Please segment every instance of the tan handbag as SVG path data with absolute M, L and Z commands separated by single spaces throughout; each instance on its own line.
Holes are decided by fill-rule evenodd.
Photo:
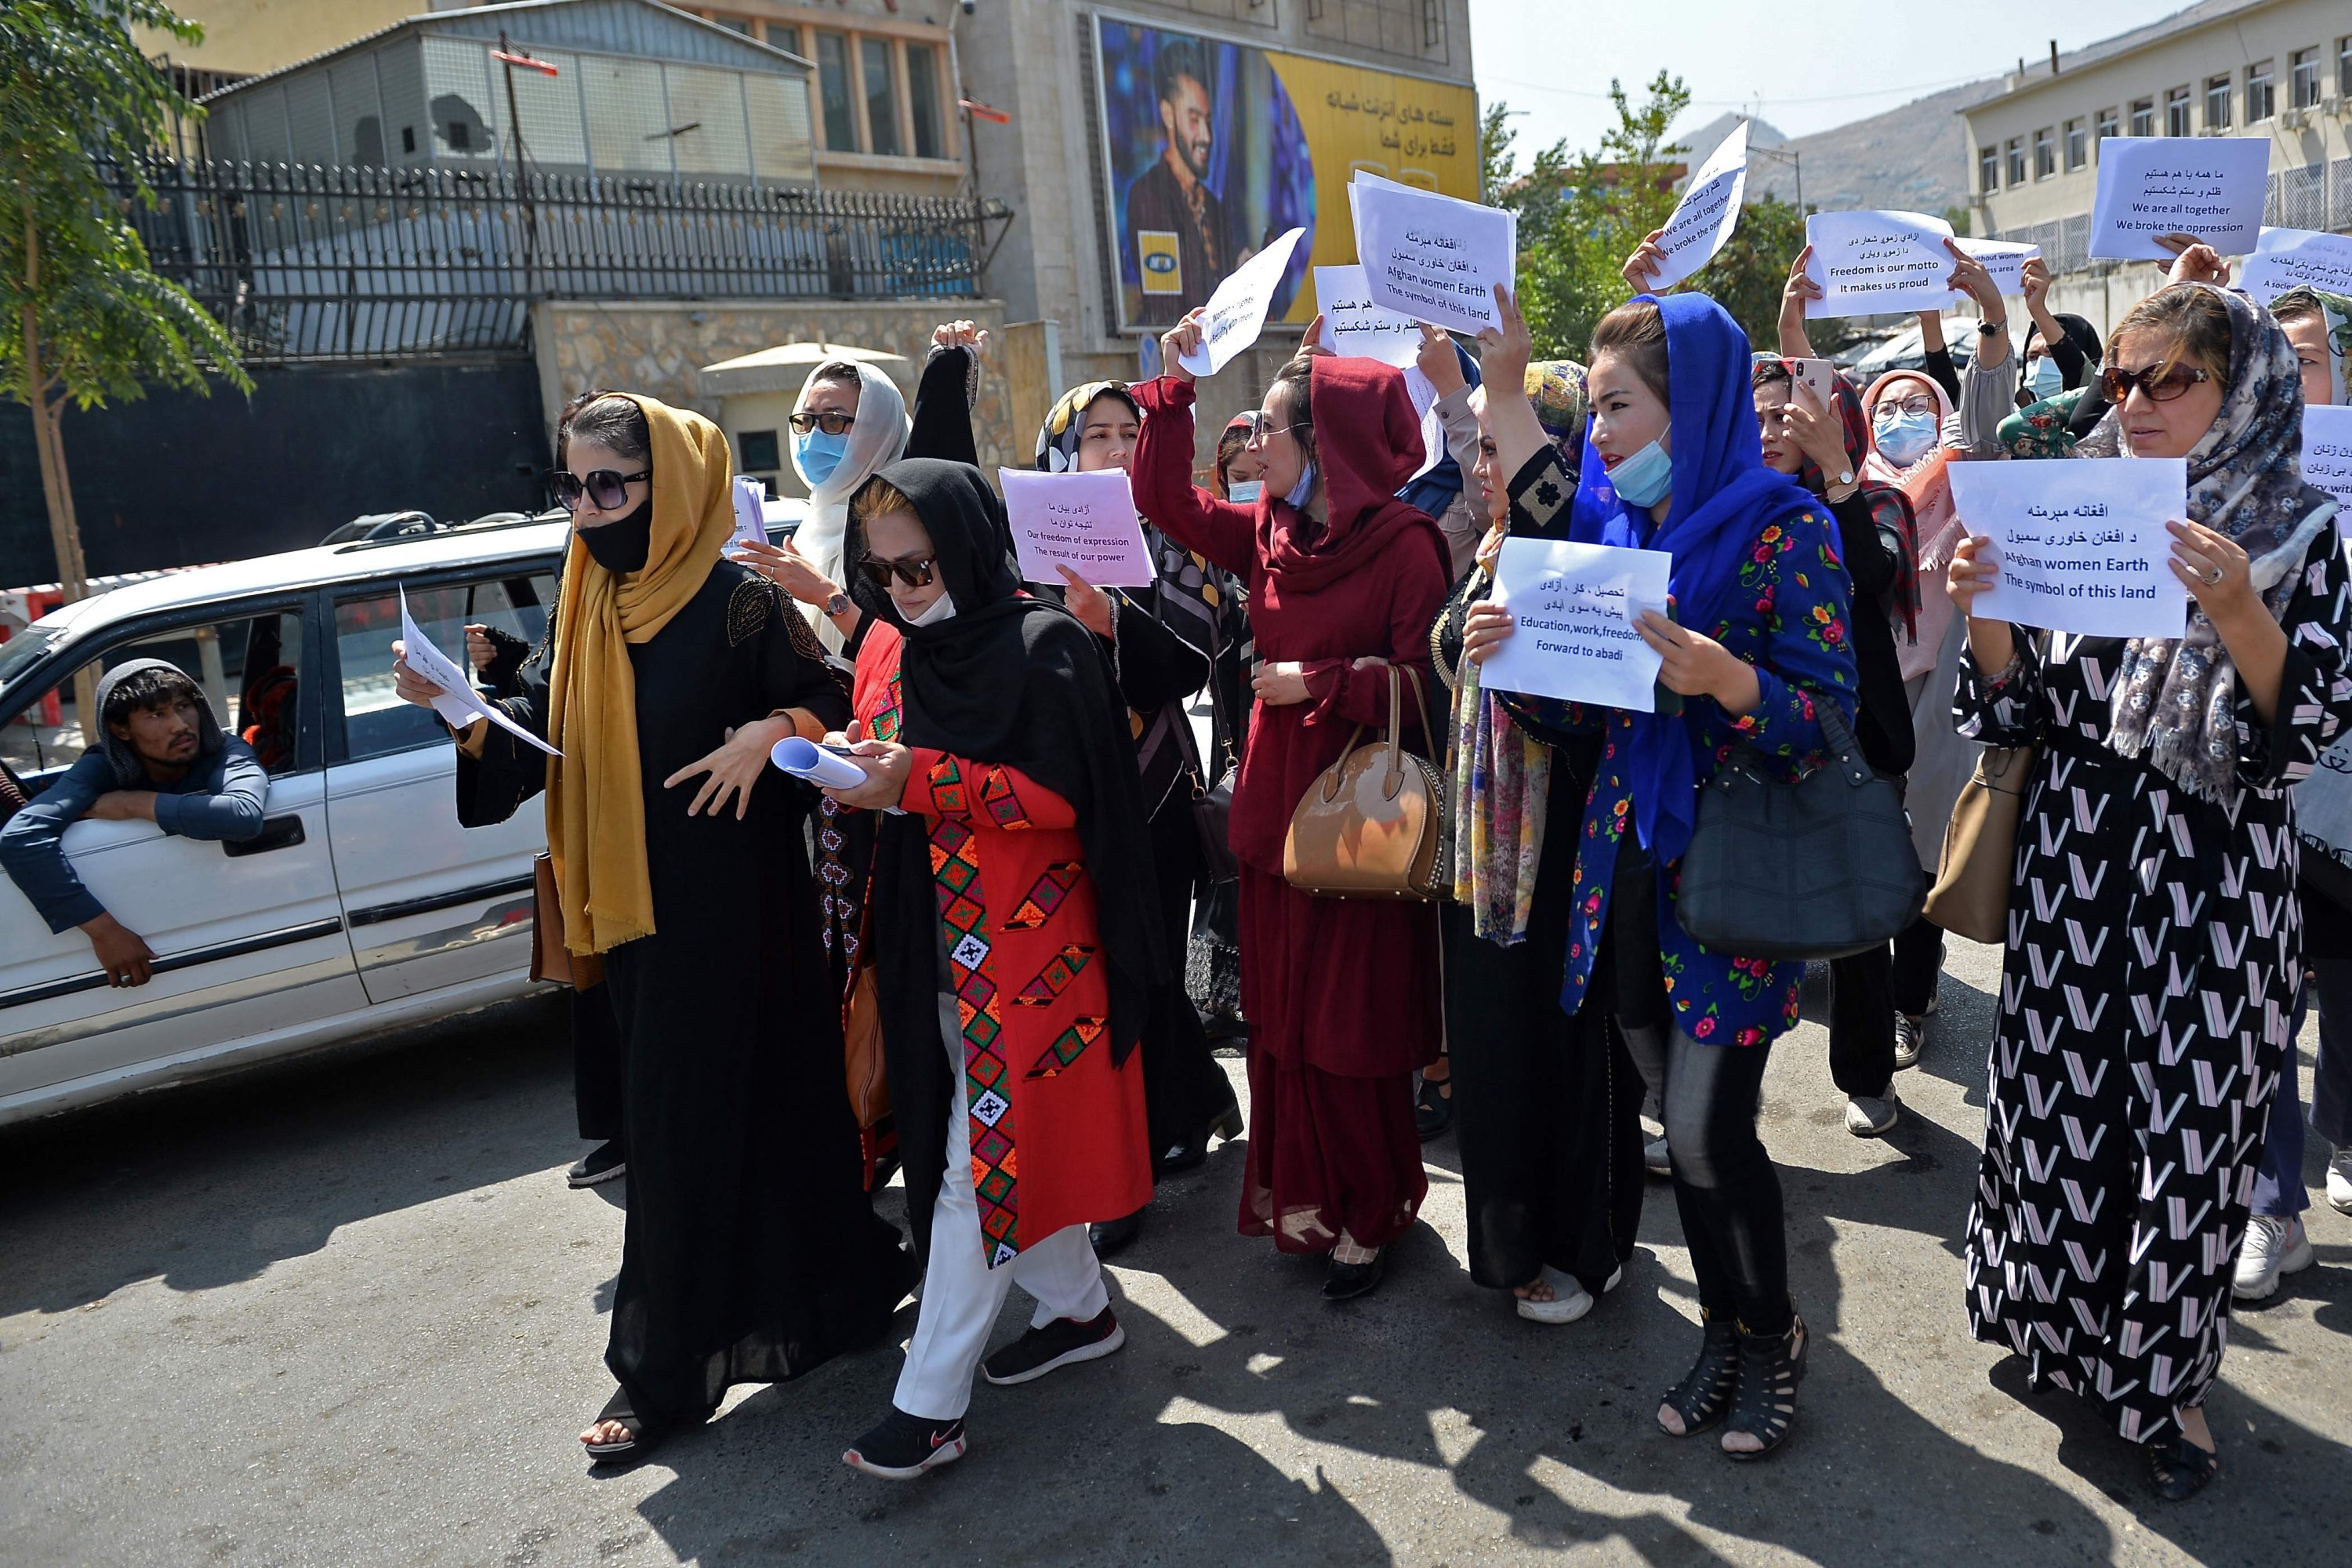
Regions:
M 2006 941 L 2006 917 L 2014 878 L 2015 848 L 2021 821 L 2023 793 L 2033 773 L 2038 748 L 1986 748 L 1956 801 L 1943 843 L 1937 874 L 1925 903 L 1924 917 L 1947 931 L 1982 942 L 2000 945 Z
M 1400 733 L 1402 672 L 1391 666 L 1387 739 L 1360 747 L 1365 727 L 1357 725 L 1340 756 L 1315 780 L 1294 811 L 1284 847 L 1284 875 L 1292 887 L 1319 897 L 1438 899 L 1450 891 L 1451 876 L 1445 855 L 1445 783 L 1431 762 L 1405 752 Z M 1417 675 L 1412 687 L 1425 737 L 1433 735 Z
M 550 854 L 541 851 L 533 859 L 534 914 L 530 975 L 532 980 L 569 986 L 575 984 L 571 958 L 566 947 L 564 918 Z
M 844 1010 L 845 1070 L 848 1097 L 861 1131 L 872 1129 L 891 1114 L 891 1110 L 875 967 L 869 963 L 860 966 Z

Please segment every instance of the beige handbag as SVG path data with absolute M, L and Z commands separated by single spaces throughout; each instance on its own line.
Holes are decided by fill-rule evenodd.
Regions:
M 1291 885 L 1315 897 L 1437 899 L 1450 891 L 1451 875 L 1445 854 L 1445 780 L 1429 761 L 1406 752 L 1400 738 L 1402 671 L 1390 666 L 1387 738 L 1360 747 L 1364 726 L 1357 726 L 1341 755 L 1313 782 L 1293 813 L 1284 849 L 1284 876 Z M 1433 736 L 1417 675 L 1412 686 L 1425 736 Z
M 1992 945 L 2005 942 L 2007 912 L 2013 882 L 2016 845 L 2021 819 L 2023 793 L 2033 773 L 2038 748 L 2031 746 L 1985 749 L 1956 801 L 1942 846 L 1937 875 L 1926 900 L 1924 917 L 1948 932 Z

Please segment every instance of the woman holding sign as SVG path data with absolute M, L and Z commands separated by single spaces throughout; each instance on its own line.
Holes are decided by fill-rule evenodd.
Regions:
M 1951 597 L 1969 619 L 1958 718 L 1988 745 L 2041 747 L 2020 822 L 1999 1030 L 1991 1052 L 1987 1139 L 1967 1243 L 1968 1308 L 1974 1334 L 2025 1357 L 2032 1385 L 2064 1387 L 2094 1401 L 2124 1438 L 2145 1447 L 2151 1485 L 2167 1499 L 2190 1496 L 2220 1468 L 2202 1408 L 2221 1368 L 2235 1256 L 2284 1058 L 2305 937 L 2294 911 L 2292 784 L 2307 773 L 2352 711 L 2352 599 L 2330 501 L 2301 478 L 2299 371 L 2292 345 L 2269 315 L 2244 295 L 2191 283 L 2167 289 L 2128 312 L 2112 337 L 2102 382 L 2130 457 L 2187 458 L 2189 519 L 2172 522 L 2170 569 L 2194 600 L 2184 636 L 2168 638 L 2034 634 L 1973 616 L 1975 600 L 2000 576 L 1987 537 L 1967 538 L 1951 566 Z
M 1510 534 L 1669 552 L 1673 616 L 1644 610 L 1634 624 L 1661 661 L 1657 711 L 1584 707 L 1572 721 L 1600 735 L 1600 752 L 1576 833 L 1577 918 L 1568 931 L 1561 1005 L 1612 1008 L 1629 1037 L 1644 1035 L 1666 1062 L 1663 1100 L 1676 1194 L 1703 1307 L 1703 1341 L 1696 1364 L 1657 1410 L 1661 1428 L 1680 1436 L 1727 1420 L 1721 1448 L 1738 1459 L 1777 1450 L 1790 1434 L 1809 1340 L 1789 1289 L 1780 1183 L 1754 1125 L 1769 1044 L 1797 1022 L 1803 966 L 1709 951 L 1690 939 L 1676 920 L 1676 890 L 1702 789 L 1735 747 L 1745 746 L 1788 777 L 1820 760 L 1825 742 L 1817 705 L 1832 702 L 1851 722 L 1857 676 L 1848 636 L 1847 581 L 1832 523 L 1811 494 L 1762 465 L 1746 334 L 1711 299 L 1691 293 L 1636 298 L 1596 326 L 1589 382 L 1594 422 L 1574 481 L 1523 396 L 1498 395 L 1490 375 L 1488 416 L 1508 485 Z M 1467 615 L 1464 655 L 1483 666 L 1515 632 L 1512 611 L 1488 602 Z M 1526 330 L 1514 303 L 1497 290 L 1505 327 L 1497 339 L 1521 340 Z
M 1229 816 L 1230 846 L 1241 862 L 1243 993 L 1251 1030 L 1249 1154 L 1239 1221 L 1244 1235 L 1272 1236 L 1280 1250 L 1329 1256 L 1325 1295 L 1338 1300 L 1370 1291 L 1384 1277 L 1384 1247 L 1410 1227 L 1427 1189 L 1413 1106 L 1412 1073 L 1435 1057 L 1441 1037 L 1436 917 L 1427 906 L 1398 900 L 1316 899 L 1289 886 L 1282 873 L 1287 822 L 1309 785 L 1347 747 L 1351 726 L 1386 723 L 1390 664 L 1428 681 L 1429 628 L 1450 587 L 1445 541 L 1430 517 L 1395 497 L 1423 460 L 1420 426 L 1398 369 L 1375 361 L 1305 353 L 1282 367 L 1256 415 L 1250 440 L 1265 464 L 1262 496 L 1251 508 L 1218 500 L 1192 486 L 1194 384 L 1178 361 L 1200 338 L 1191 318 L 1162 338 L 1169 375 L 1134 389 L 1146 416 L 1132 469 L 1138 505 L 1171 539 L 1246 580 L 1260 666 L 1246 751 Z

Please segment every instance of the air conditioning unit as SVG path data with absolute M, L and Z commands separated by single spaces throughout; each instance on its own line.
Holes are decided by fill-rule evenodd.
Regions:
M 2289 108 L 2280 111 L 2278 121 L 2282 128 L 2289 130 L 2301 130 L 2310 121 L 2307 109 Z

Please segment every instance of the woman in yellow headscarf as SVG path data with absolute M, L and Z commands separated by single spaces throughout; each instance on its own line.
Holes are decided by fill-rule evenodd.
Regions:
M 775 741 L 836 729 L 850 716 L 846 688 L 773 584 L 721 556 L 732 529 L 730 453 L 721 432 L 696 414 L 617 393 L 579 405 L 559 431 L 555 487 L 574 521 L 541 684 L 527 679 L 505 711 L 562 753 L 551 758 L 479 719 L 459 737 L 458 814 L 467 826 L 502 820 L 542 787 L 566 942 L 575 968 L 602 965 L 618 1019 L 625 1061 L 627 1224 L 606 1358 L 620 1390 L 582 1438 L 598 1462 L 635 1462 L 672 1432 L 707 1419 L 733 1383 L 782 1381 L 878 1336 L 912 1280 L 913 1261 L 866 1198 L 803 831 L 814 793 L 766 763 Z M 399 661 L 400 695 L 424 704 L 441 693 Z

